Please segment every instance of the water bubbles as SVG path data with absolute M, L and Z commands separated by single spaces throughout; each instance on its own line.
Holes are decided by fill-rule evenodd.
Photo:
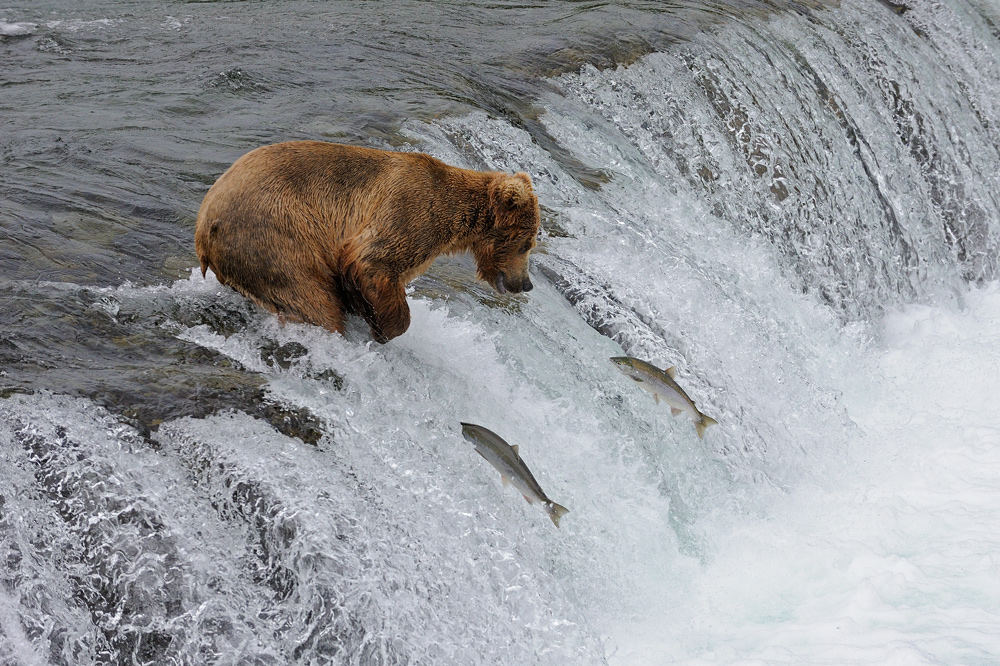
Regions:
M 121 310 L 121 305 L 119 301 L 112 296 L 106 295 L 108 296 L 102 296 L 95 304 L 96 307 L 104 311 L 113 318 L 117 317 L 117 316 Z
M 270 89 L 266 85 L 257 80 L 257 77 L 241 68 L 237 66 L 217 74 L 210 80 L 209 85 L 214 88 L 223 88 L 235 93 L 243 93 L 252 94 L 266 92 Z

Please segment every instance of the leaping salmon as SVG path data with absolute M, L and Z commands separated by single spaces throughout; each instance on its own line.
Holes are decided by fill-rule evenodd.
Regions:
M 612 357 L 611 360 L 621 372 L 638 383 L 640 387 L 654 395 L 657 403 L 662 399 L 669 405 L 674 416 L 683 412 L 688 413 L 696 428 L 699 438 L 703 438 L 707 426 L 718 424 L 715 420 L 700 412 L 691 399 L 675 381 L 676 370 L 674 366 L 663 370 L 645 361 L 631 357 Z
M 548 498 L 524 462 L 519 455 L 517 445 L 510 445 L 495 433 L 482 426 L 461 422 L 463 435 L 475 445 L 475 450 L 501 474 L 504 485 L 513 484 L 529 503 L 541 502 L 550 518 L 558 529 L 561 517 L 569 510 Z

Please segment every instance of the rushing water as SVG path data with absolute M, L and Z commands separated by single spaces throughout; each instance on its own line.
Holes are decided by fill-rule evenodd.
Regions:
M 988 0 L 906 3 L 576 3 L 146 3 L 91 1 L 0 8 L 0 664 L 806 664 L 990 664 L 1000 661 L 1000 569 L 996 561 L 1000 443 L 997 255 L 1000 245 L 1000 10 Z M 264 142 L 310 137 L 430 153 L 459 166 L 530 172 L 543 207 L 543 225 L 530 294 L 500 297 L 476 281 L 469 257 L 442 259 L 410 289 L 413 323 L 408 333 L 382 347 L 353 319 L 344 337 L 308 325 L 284 325 L 194 269 L 193 218 L 205 190 L 236 157 Z M 459 421 L 479 422 L 516 444 L 548 495 L 570 509 L 557 531 L 542 511 L 519 498 L 461 437 Z M 693 427 L 623 379 L 607 358 L 624 353 L 678 369 L 678 381 L 718 424 L 700 441 Z

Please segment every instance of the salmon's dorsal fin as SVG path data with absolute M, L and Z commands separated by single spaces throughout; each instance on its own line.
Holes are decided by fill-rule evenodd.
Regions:
M 675 407 L 671 407 L 671 412 L 672 416 L 676 416 L 682 413 L 682 410 Z
M 515 454 L 519 455 L 519 446 L 515 444 L 516 445 L 512 445 L 511 447 Z
M 676 375 L 676 366 L 672 366 L 663 371 L 672 379 L 674 379 Z

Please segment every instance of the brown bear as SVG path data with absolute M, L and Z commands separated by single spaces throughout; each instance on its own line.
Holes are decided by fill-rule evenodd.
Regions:
M 195 245 L 204 275 L 210 267 L 220 281 L 281 317 L 313 323 L 343 334 L 344 312 L 361 315 L 367 321 L 376 340 L 383 343 L 405 332 L 411 322 L 404 287 L 442 254 L 472 251 L 480 277 L 500 293 L 529 291 L 528 258 L 540 225 L 539 206 L 529 175 L 463 170 L 421 153 L 393 152 L 318 141 L 294 141 L 260 147 L 239 158 L 207 192 L 196 219 Z

